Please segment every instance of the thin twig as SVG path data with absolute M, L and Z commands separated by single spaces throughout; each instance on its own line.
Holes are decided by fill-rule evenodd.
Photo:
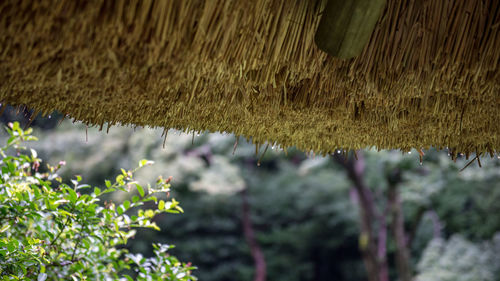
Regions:
M 260 166 L 261 165 L 261 161 L 268 149 L 269 145 L 269 144 L 268 142 L 265 148 L 265 149 L 262 154 L 259 158 L 257 164 L 257 166 Z

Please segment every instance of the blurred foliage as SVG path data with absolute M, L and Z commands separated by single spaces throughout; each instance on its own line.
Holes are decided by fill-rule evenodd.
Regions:
M 146 160 L 139 161 L 139 168 L 129 171 L 122 170 L 114 183 L 106 179 L 104 188 L 94 187 L 81 183 L 81 176 L 71 179 L 71 184 L 65 184 L 57 172 L 65 163 L 61 162 L 56 166 L 47 165 L 47 172 L 41 172 L 40 166 L 42 162 L 35 150 L 24 147 L 23 142 L 37 140 L 31 134 L 31 129 L 23 131 L 15 121 L 7 129 L 9 137 L 6 146 L 0 148 L 1 161 L 0 188 L 0 279 L 7 280 L 133 280 L 125 271 L 135 272 L 135 280 L 177 280 L 181 281 L 196 280 L 191 274 L 192 267 L 179 262 L 177 258 L 167 253 L 171 246 L 158 244 L 154 244 L 154 257 L 145 258 L 139 254 L 131 254 L 123 247 L 136 233 L 136 228 L 149 228 L 159 231 L 159 227 L 152 221 L 156 215 L 164 213 L 178 213 L 182 210 L 175 199 L 167 200 L 158 199 L 155 195 L 170 193 L 168 181 L 159 178 L 154 186 L 148 185 L 146 189 L 134 180 L 133 175 L 140 168 L 153 163 Z M 118 192 L 129 193 L 133 186 L 138 194 L 120 204 L 106 201 L 104 205 L 99 204 L 103 195 Z M 151 206 L 151 202 L 155 203 L 153 208 L 141 209 L 146 205 Z
M 195 135 L 170 130 L 163 150 L 161 131 L 139 128 L 113 127 L 107 135 L 94 128 L 88 128 L 88 142 L 85 142 L 85 126 L 64 122 L 55 131 L 39 131 L 43 141 L 36 148 L 51 161 L 63 159 L 75 164 L 61 169 L 62 178 L 75 174 L 85 174 L 92 184 L 101 182 L 105 178 L 119 172 L 119 167 L 130 168 L 142 158 L 152 159 L 157 164 L 150 169 L 138 171 L 136 177 L 139 182 L 150 182 L 158 174 L 172 174 L 176 189 L 171 192 L 181 201 L 186 212 L 181 216 L 158 215 L 154 220 L 162 230 L 158 232 L 147 230 L 137 232 L 139 239 L 129 240 L 127 246 L 132 252 L 143 252 L 146 257 L 152 253 L 151 241 L 170 242 L 178 246 L 171 251 L 182 260 L 192 261 L 199 268 L 195 275 L 205 281 L 252 280 L 254 265 L 242 228 L 242 201 L 240 190 L 247 189 L 251 208 L 252 222 L 267 262 L 268 280 L 366 280 L 358 245 L 359 237 L 357 200 L 343 169 L 328 157 L 314 157 L 289 148 L 287 153 L 272 144 L 262 158 L 265 145 L 255 154 L 255 146 L 241 138 L 233 156 L 235 136 L 218 133 Z M 372 190 L 380 209 L 386 204 L 387 180 L 396 169 L 400 170 L 402 179 L 399 188 L 403 202 L 406 229 L 414 232 L 412 239 L 412 261 L 419 278 L 427 278 L 439 270 L 433 262 L 427 262 L 431 249 L 443 253 L 462 244 L 456 242 L 458 237 L 473 247 L 482 247 L 500 231 L 500 163 L 497 158 L 481 158 L 483 169 L 475 163 L 459 172 L 469 162 L 462 156 L 455 162 L 451 161 L 444 151 L 428 150 L 420 165 L 418 152 L 414 150 L 409 154 L 396 151 L 383 151 L 365 150 L 364 155 L 366 165 L 365 180 Z M 471 258 L 468 263 L 500 276 L 494 264 L 498 259 L 489 259 L 483 262 Z M 389 236 L 388 247 L 391 276 L 394 276 L 394 240 Z M 447 270 L 457 275 L 465 269 L 459 266 L 451 266 Z M 126 194 L 116 194 L 113 199 L 122 201 L 127 199 Z M 457 258 L 447 254 L 450 263 Z M 260 168 L 255 164 L 262 157 Z M 493 280 L 481 277 L 473 280 Z M 499 257 L 498 251 L 490 254 Z M 438 249 L 436 240 L 441 243 Z
M 498 234 L 490 241 L 475 244 L 465 239 L 460 235 L 454 235 L 447 241 L 440 238 L 435 239 L 429 242 L 417 267 L 420 274 L 417 275 L 416 281 L 474 281 L 478 280 L 491 281 L 499 280 L 500 264 L 500 234 Z

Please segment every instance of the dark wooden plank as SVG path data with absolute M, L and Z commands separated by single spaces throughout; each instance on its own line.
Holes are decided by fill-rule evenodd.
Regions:
M 315 37 L 315 42 L 320 49 L 335 57 L 346 59 L 354 57 L 360 54 L 367 43 L 386 4 L 386 0 L 329 0 L 323 13 Z

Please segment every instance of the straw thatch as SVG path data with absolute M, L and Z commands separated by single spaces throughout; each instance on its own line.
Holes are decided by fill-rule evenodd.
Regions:
M 320 153 L 330 152 L 337 148 L 356 149 L 369 146 L 407 150 L 411 148 L 448 147 L 460 152 L 497 152 L 500 145 L 500 0 L 389 0 L 367 45 L 360 56 L 349 60 L 336 59 L 319 50 L 314 43 L 314 36 L 326 1 L 246 0 L 179 0 L 149 1 L 5 0 L 0 2 L 0 102 L 16 105 L 22 104 L 46 114 L 55 109 L 78 120 L 99 126 L 106 122 L 192 130 L 226 131 L 253 138 L 256 143 L 272 142 Z

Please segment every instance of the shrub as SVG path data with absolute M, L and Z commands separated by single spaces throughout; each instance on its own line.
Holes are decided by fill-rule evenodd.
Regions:
M 0 166 L 1 170 L 0 185 L 0 280 L 7 280 L 154 280 L 197 280 L 190 272 L 195 268 L 180 262 L 167 251 L 173 246 L 154 244 L 154 256 L 147 258 L 129 253 L 125 246 L 128 240 L 136 233 L 135 228 L 148 228 L 159 230 L 153 219 L 158 214 L 183 212 L 176 199 L 160 200 L 154 196 L 159 194 L 164 198 L 168 198 L 169 188 L 169 179 L 159 178 L 154 186 L 149 185 L 144 187 L 134 180 L 134 173 L 139 169 L 153 163 L 145 160 L 139 161 L 139 167 L 130 171 L 123 170 L 113 182 L 106 180 L 104 188 L 94 187 L 81 183 L 81 177 L 77 176 L 67 185 L 56 172 L 65 164 L 62 160 L 57 166 L 47 165 L 47 169 L 43 172 L 41 166 L 42 160 L 38 158 L 35 150 L 24 148 L 23 142 L 37 140 L 31 133 L 31 128 L 25 131 L 20 128 L 18 123 L 11 123 L 7 129 L 10 136 L 6 145 L 0 148 Z M 107 201 L 103 203 L 101 199 L 114 192 L 133 192 L 138 192 L 129 199 L 119 204 Z

